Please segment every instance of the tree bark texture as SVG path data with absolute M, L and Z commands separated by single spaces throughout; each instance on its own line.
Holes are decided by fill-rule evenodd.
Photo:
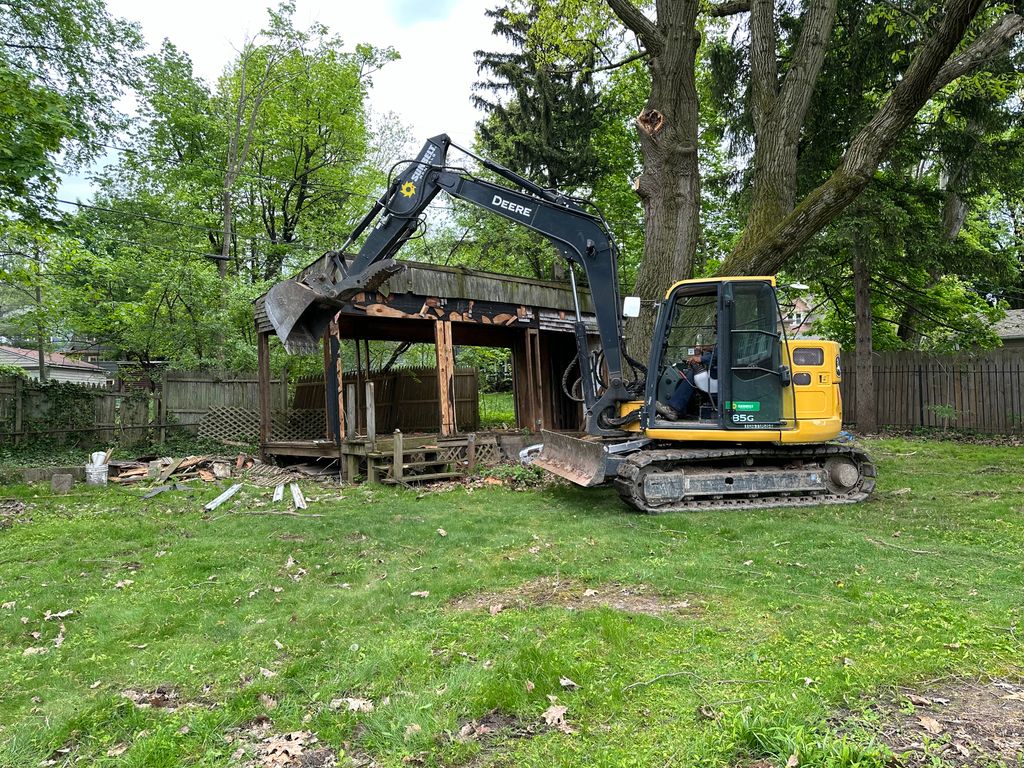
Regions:
M 866 258 L 864 243 L 857 237 L 854 242 L 853 271 L 855 302 L 855 344 L 856 390 L 854 394 L 856 403 L 857 429 L 862 433 L 873 433 L 877 431 L 877 414 L 874 382 L 871 299 L 870 290 L 870 268 Z
M 637 35 L 648 56 L 648 67 L 651 79 L 650 97 L 636 122 L 643 158 L 643 171 L 634 184 L 644 209 L 646 237 L 643 256 L 634 291 L 645 302 L 659 301 L 671 282 L 691 277 L 699 234 L 700 183 L 697 155 L 699 108 L 695 76 L 695 58 L 700 39 L 695 26 L 700 3 L 695 0 L 656 0 L 657 23 L 651 21 L 629 0 L 608 0 L 609 6 L 625 25 Z M 627 333 L 627 347 L 635 356 L 646 357 L 653 328 L 654 312 L 646 311 L 630 322 Z

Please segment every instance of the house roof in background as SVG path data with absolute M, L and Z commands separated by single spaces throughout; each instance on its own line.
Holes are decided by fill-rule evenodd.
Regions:
M 994 324 L 993 329 L 1001 339 L 1015 339 L 1024 338 L 1024 309 L 1019 309 L 1015 310 L 1011 309 L 1006 311 L 1006 316 L 1001 320 Z
M 99 373 L 105 373 L 103 369 L 96 365 L 71 358 L 59 353 L 49 353 L 45 355 L 47 366 L 84 370 Z M 38 363 L 38 351 L 30 350 L 4 345 L 0 345 L 0 350 L 24 359 L 27 368 L 36 367 Z

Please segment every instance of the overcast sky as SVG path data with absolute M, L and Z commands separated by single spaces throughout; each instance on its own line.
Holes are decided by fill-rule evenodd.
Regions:
M 426 138 L 444 132 L 462 145 L 471 145 L 474 126 L 479 115 L 469 102 L 471 85 L 476 78 L 474 50 L 500 47 L 501 43 L 491 37 L 491 23 L 483 13 L 495 0 L 297 0 L 296 24 L 302 29 L 317 20 L 341 37 L 348 51 L 361 42 L 382 47 L 393 46 L 402 57 L 374 75 L 369 103 L 375 114 L 394 112 L 409 129 L 417 147 Z M 106 0 L 111 15 L 139 22 L 150 50 L 156 50 L 163 39 L 168 38 L 192 57 L 197 75 L 213 83 L 244 42 L 265 27 L 266 7 L 277 0 L 171 0 L 167 2 L 129 0 Z M 91 190 L 86 178 L 67 178 L 61 189 L 61 197 L 87 198 Z

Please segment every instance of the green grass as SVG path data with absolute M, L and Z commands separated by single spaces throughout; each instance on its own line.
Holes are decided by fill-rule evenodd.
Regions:
M 514 426 L 516 423 L 514 397 L 514 392 L 480 392 L 479 397 L 480 428 L 497 428 Z
M 557 487 L 516 492 L 496 486 L 425 495 L 403 490 L 306 488 L 319 519 L 234 514 L 269 501 L 269 491 L 249 490 L 204 521 L 200 507 L 217 489 L 140 500 L 137 490 L 76 488 L 74 497 L 52 498 L 44 487 L 8 487 L 3 493 L 35 504 L 30 521 L 0 531 L 0 602 L 17 602 L 0 613 L 0 766 L 34 766 L 48 758 L 91 765 L 159 766 L 232 764 L 225 731 L 265 713 L 261 693 L 278 701 L 267 713 L 276 733 L 307 729 L 336 749 L 347 741 L 389 767 L 420 754 L 426 765 L 587 766 L 734 765 L 759 757 L 781 765 L 796 751 L 805 766 L 883 766 L 882 752 L 862 731 L 837 731 L 836 712 L 861 709 L 891 687 L 953 674 L 1020 674 L 1021 643 L 1011 631 L 1024 610 L 1024 458 L 1019 449 L 888 439 L 870 444 L 879 464 L 879 493 L 870 503 L 852 506 L 641 516 L 627 513 L 611 491 Z M 456 596 L 499 590 L 540 577 L 570 578 L 581 585 L 640 584 L 693 606 L 693 613 L 659 617 L 546 606 L 498 613 L 454 611 L 448 604 Z M 577 734 L 544 731 L 531 738 L 498 741 L 487 751 L 451 740 L 461 721 L 499 709 L 535 724 L 549 703 L 556 694 Z M 170 686 L 201 705 L 166 711 L 136 709 L 120 691 Z M 331 711 L 329 700 L 344 696 L 370 697 L 379 706 L 370 714 Z M 68 609 L 64 643 L 54 648 L 60 622 L 42 616 Z M 561 690 L 561 675 L 581 685 L 577 691 Z M 119 758 L 106 755 L 117 744 L 130 745 Z M 48 647 L 46 654 L 24 656 L 27 647 Z

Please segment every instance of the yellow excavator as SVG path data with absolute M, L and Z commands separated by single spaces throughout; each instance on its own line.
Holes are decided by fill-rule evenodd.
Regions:
M 640 301 L 633 296 L 620 303 L 616 248 L 602 216 L 586 202 L 539 186 L 512 171 L 455 144 L 444 134 L 428 139 L 415 160 L 408 161 L 338 251 L 329 252 L 325 272 L 275 284 L 266 297 L 267 315 L 288 352 L 314 348 L 337 309 L 360 292 L 374 290 L 402 268 L 393 256 L 416 231 L 430 202 L 441 191 L 544 235 L 567 261 L 575 305 L 576 360 L 562 378 L 566 391 L 582 403 L 584 437 L 546 431 L 534 464 L 583 487 L 613 482 L 624 502 L 643 512 L 858 502 L 870 496 L 875 484 L 875 464 L 861 447 L 833 442 L 842 432 L 839 345 L 827 340 L 787 338 L 773 276 L 681 280 L 670 286 L 659 305 L 646 364 L 626 352 L 622 318 L 639 316 Z M 576 270 L 584 272 L 594 308 L 600 344 L 592 348 L 578 298 Z M 469 170 L 447 165 L 448 150 L 455 147 L 515 187 L 475 177 Z M 370 229 L 352 262 L 342 256 Z

